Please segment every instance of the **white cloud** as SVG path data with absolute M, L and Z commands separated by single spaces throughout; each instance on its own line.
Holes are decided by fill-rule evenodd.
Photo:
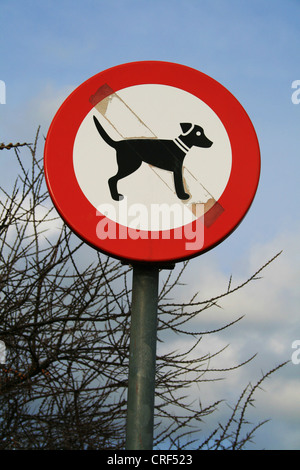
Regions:
M 20 141 L 33 142 L 34 137 L 38 126 L 41 126 L 42 135 L 46 135 L 49 127 L 54 116 L 63 102 L 74 89 L 75 87 L 71 85 L 62 87 L 57 87 L 50 82 L 44 85 L 43 89 L 38 92 L 33 99 L 23 103 L 16 108 L 12 105 L 5 107 L 5 120 L 2 127 L 2 139 L 6 142 L 13 142 Z
M 200 390 L 194 386 L 190 389 L 191 397 L 199 397 L 207 403 L 222 398 L 233 406 L 244 387 L 250 382 L 254 385 L 261 377 L 262 373 L 266 373 L 281 363 L 290 360 L 293 352 L 292 342 L 300 337 L 299 307 L 300 303 L 299 276 L 300 272 L 299 253 L 298 247 L 300 232 L 298 227 L 293 232 L 283 231 L 267 243 L 253 246 L 249 253 L 245 253 L 240 271 L 233 274 L 232 288 L 242 283 L 282 249 L 283 253 L 260 273 L 261 279 L 253 281 L 234 293 L 217 301 L 222 308 L 213 307 L 199 314 L 191 323 L 190 331 L 203 331 L 219 327 L 236 319 L 241 315 L 246 315 L 241 321 L 225 330 L 212 335 L 205 336 L 193 353 L 194 357 L 214 352 L 229 344 L 227 349 L 211 361 L 210 366 L 221 369 L 243 362 L 257 352 L 257 356 L 249 364 L 228 373 L 216 373 L 216 376 L 224 376 L 226 380 L 201 385 Z M 260 429 L 255 440 L 257 448 L 297 448 L 298 444 L 296 439 L 300 432 L 297 427 L 300 417 L 299 391 L 300 385 L 300 365 L 289 364 L 275 372 L 263 384 L 265 393 L 257 389 L 255 407 L 248 412 L 255 422 L 271 418 L 271 423 Z M 226 291 L 229 279 L 213 256 L 206 258 L 206 265 L 193 263 L 182 281 L 187 283 L 179 297 L 181 302 L 185 300 L 200 287 L 201 300 L 212 297 Z M 171 344 L 171 349 L 186 350 L 191 343 L 185 336 Z M 221 406 L 218 419 L 224 419 L 229 415 L 227 407 Z M 281 429 L 285 429 L 285 435 L 283 440 Z M 207 418 L 208 427 L 210 422 Z

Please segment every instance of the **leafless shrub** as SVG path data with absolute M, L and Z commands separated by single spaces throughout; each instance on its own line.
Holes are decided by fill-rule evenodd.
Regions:
M 5 342 L 7 353 L 6 364 L 0 365 L 0 449 L 123 449 L 125 440 L 126 403 L 131 297 L 131 268 L 96 252 L 92 264 L 82 263 L 84 246 L 57 215 L 51 203 L 44 183 L 43 162 L 37 155 L 38 132 L 34 144 L 23 144 L 22 159 L 18 144 L 1 145 L 1 149 L 12 149 L 20 166 L 20 174 L 10 192 L 1 188 L 0 219 L 0 339 Z M 166 330 L 192 339 L 194 343 L 185 351 L 173 351 L 157 356 L 155 430 L 155 447 L 168 445 L 174 448 L 242 448 L 252 436 L 257 427 L 242 437 L 242 432 L 247 406 L 252 403 L 253 394 L 260 383 L 244 390 L 227 423 L 220 426 L 201 443 L 197 434 L 204 418 L 216 411 L 219 401 L 202 408 L 200 400 L 190 404 L 189 389 L 192 384 L 216 380 L 208 378 L 210 372 L 225 372 L 240 367 L 251 359 L 224 369 L 210 367 L 211 360 L 223 351 L 195 358 L 192 353 L 204 335 L 216 333 L 240 321 L 242 317 L 213 331 L 189 331 L 185 325 L 201 312 L 218 305 L 218 301 L 256 279 L 270 261 L 242 284 L 233 289 L 230 279 L 227 291 L 206 301 L 196 301 L 196 294 L 186 303 L 171 302 L 173 291 L 181 281 L 187 263 L 183 263 L 181 269 L 168 272 L 160 292 L 158 341 L 161 341 Z M 31 164 L 25 163 L 29 152 Z

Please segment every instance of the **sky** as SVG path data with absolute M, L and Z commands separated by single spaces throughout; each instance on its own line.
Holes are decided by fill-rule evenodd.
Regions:
M 5 84 L 5 96 L 0 94 L 0 142 L 33 141 L 38 125 L 45 136 L 58 108 L 71 92 L 90 77 L 112 66 L 134 61 L 155 60 L 179 63 L 199 70 L 218 81 L 236 97 L 248 113 L 257 133 L 261 154 L 261 176 L 256 196 L 249 212 L 234 233 L 214 249 L 190 261 L 185 276 L 185 285 L 178 293 L 178 300 L 188 299 L 192 292 L 199 291 L 200 298 L 209 298 L 226 290 L 231 274 L 233 285 L 237 285 L 251 275 L 281 250 L 281 255 L 265 269 L 260 280 L 255 281 L 220 302 L 222 309 L 215 308 L 195 320 L 200 331 L 215 328 L 244 314 L 243 320 L 233 327 L 217 334 L 202 345 L 211 352 L 223 345 L 230 344 L 217 366 L 242 362 L 257 352 L 255 359 L 245 367 L 233 372 L 211 390 L 203 390 L 204 397 L 226 398 L 231 405 L 249 381 L 255 383 L 261 375 L 287 359 L 291 362 L 269 378 L 257 395 L 253 420 L 272 419 L 257 432 L 252 448 L 281 449 L 300 449 L 300 364 L 292 363 L 293 342 L 300 339 L 299 300 L 299 194 L 299 144 L 300 108 L 295 81 L 300 80 L 299 60 L 300 32 L 300 4 L 298 0 L 251 0 L 114 0 L 42 1 L 1 0 L 0 17 L 1 21 L 0 42 L 1 57 L 0 78 Z M 16 168 L 10 161 L 9 152 L 1 152 L 1 181 L 14 180 Z M 186 338 L 177 337 L 178 347 L 186 347 Z M 219 410 L 224 417 L 229 409 L 225 407 Z

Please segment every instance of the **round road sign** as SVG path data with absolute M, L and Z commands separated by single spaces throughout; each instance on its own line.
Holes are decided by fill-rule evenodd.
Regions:
M 46 140 L 44 161 L 46 180 L 51 197 L 59 213 L 72 230 L 87 243 L 110 256 L 133 262 L 159 263 L 182 260 L 196 256 L 212 248 L 221 242 L 238 226 L 250 207 L 258 185 L 260 170 L 260 152 L 255 130 L 245 110 L 232 94 L 215 80 L 196 70 L 179 64 L 155 61 L 144 61 L 120 65 L 99 73 L 80 85 L 64 102 L 53 119 Z

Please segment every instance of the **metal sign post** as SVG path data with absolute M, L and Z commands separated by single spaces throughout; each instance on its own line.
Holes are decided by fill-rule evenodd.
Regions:
M 254 127 L 245 110 L 232 94 L 220 84 L 200 71 L 178 64 L 159 61 L 144 61 L 123 64 L 98 73 L 80 85 L 65 101 L 55 115 L 47 134 L 44 157 L 45 177 L 51 197 L 58 212 L 74 233 L 97 250 L 133 266 L 133 279 L 126 449 L 152 449 L 153 435 L 158 288 L 158 274 L 161 267 L 198 256 L 220 244 L 237 228 L 250 208 L 258 186 L 260 171 L 260 150 Z
M 132 300 L 131 322 L 130 337 L 130 352 L 128 386 L 127 415 L 126 438 L 126 450 L 151 450 L 153 445 L 154 402 L 155 388 L 156 341 L 157 337 L 157 315 L 159 268 L 156 266 L 133 266 Z

